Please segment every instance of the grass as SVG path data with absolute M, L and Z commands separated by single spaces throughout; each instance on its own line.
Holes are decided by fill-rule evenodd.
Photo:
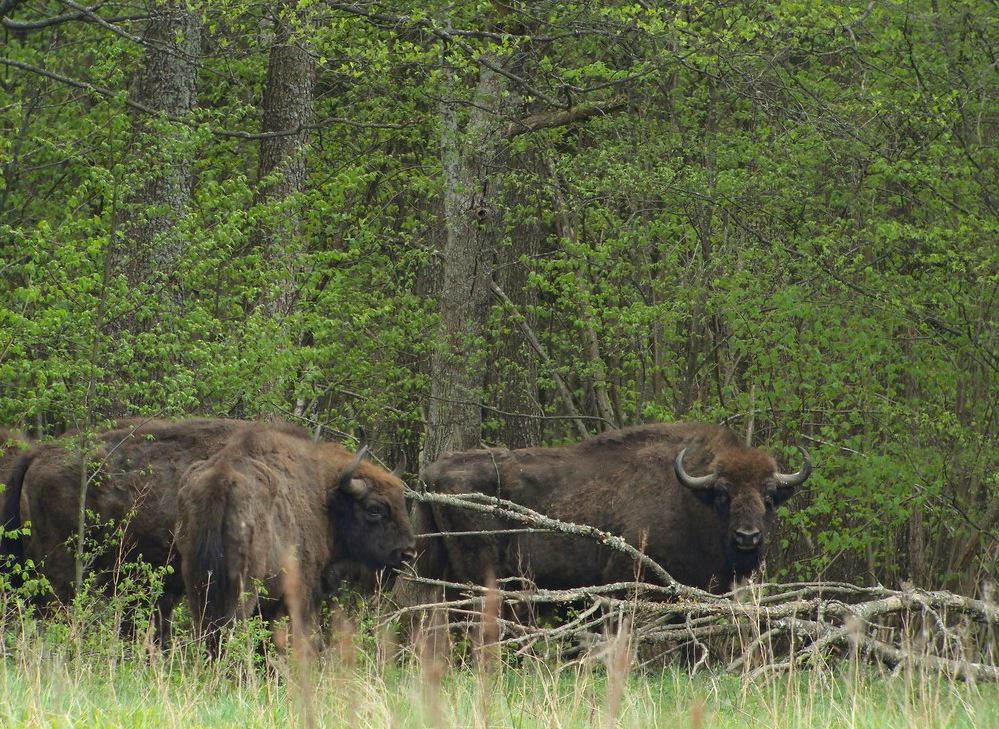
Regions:
M 305 668 L 281 655 L 262 660 L 257 651 L 235 649 L 219 664 L 209 664 L 182 635 L 170 651 L 145 650 L 142 642 L 127 644 L 112 638 L 94 641 L 66 631 L 7 632 L 7 651 L 0 665 L 0 727 L 282 727 L 294 726 L 407 728 L 412 727 L 737 727 L 999 727 L 999 687 L 961 683 L 935 675 L 902 672 L 893 677 L 863 666 L 818 669 L 751 682 L 738 676 L 701 672 L 691 675 L 676 666 L 653 673 L 631 673 L 621 684 L 619 701 L 609 700 L 614 692 L 614 668 L 599 662 L 576 664 L 526 659 L 484 671 L 472 666 L 436 672 L 424 670 L 416 660 L 386 661 L 370 646 L 350 655 L 331 650 Z M 301 672 L 307 674 L 309 691 L 302 691 Z
M 44 621 L 0 589 L 0 727 L 147 728 L 236 727 L 240 729 L 306 727 L 394 729 L 514 727 L 518 729 L 577 727 L 807 728 L 814 727 L 940 727 L 999 728 L 999 685 L 960 682 L 940 675 L 905 669 L 891 673 L 848 661 L 757 679 L 671 665 L 656 671 L 636 670 L 626 626 L 605 645 L 603 655 L 576 662 L 529 656 L 499 656 L 494 647 L 476 648 L 477 636 L 448 649 L 449 656 L 464 655 L 463 663 L 447 666 L 435 659 L 432 641 L 421 650 L 400 650 L 388 635 L 355 630 L 341 612 L 330 622 L 337 627 L 322 654 L 283 655 L 259 649 L 268 634 L 256 620 L 237 625 L 222 659 L 212 663 L 192 637 L 182 607 L 171 647 L 160 649 L 147 622 L 120 619 L 147 611 L 157 588 L 153 583 L 118 594 L 114 600 L 79 595 L 71 608 Z M 494 618 L 500 608 L 486 600 L 480 634 L 487 645 L 499 635 Z M 355 599 L 341 602 L 361 624 L 372 624 L 371 608 Z M 135 625 L 135 638 L 120 638 L 122 625 Z

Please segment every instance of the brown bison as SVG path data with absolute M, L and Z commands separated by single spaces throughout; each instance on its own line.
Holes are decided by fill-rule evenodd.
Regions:
M 214 456 L 191 466 L 184 475 L 180 489 L 177 527 L 184 581 L 197 632 L 206 638 L 210 653 L 218 653 L 219 628 L 230 621 L 258 613 L 268 621 L 286 614 L 285 597 L 298 597 L 308 631 L 314 627 L 318 610 L 328 591 L 327 574 L 348 563 L 359 563 L 374 571 L 397 567 L 415 555 L 415 541 L 405 506 L 404 485 L 398 476 L 362 459 L 364 448 L 355 455 L 336 444 L 316 444 L 263 426 L 240 431 Z M 286 596 L 285 581 L 290 558 L 295 558 L 302 595 Z
M 112 430 L 97 434 L 95 444 L 85 454 L 74 437 L 32 448 L 14 464 L 5 498 L 3 520 L 10 530 L 30 521 L 30 535 L 15 542 L 5 541 L 4 551 L 18 558 L 29 557 L 48 581 L 57 600 L 67 602 L 77 591 L 75 570 L 78 533 L 81 478 L 85 473 L 90 480 L 86 493 L 87 523 L 86 573 L 95 575 L 97 586 L 110 586 L 119 575 L 119 566 L 139 558 L 154 567 L 171 566 L 173 571 L 165 577 L 164 592 L 156 606 L 167 620 L 175 602 L 184 595 L 174 537 L 179 478 L 190 464 L 210 456 L 236 431 L 249 425 L 247 421 L 220 419 L 193 419 L 174 422 L 132 419 Z M 285 425 L 287 431 L 307 440 L 307 432 Z
M 424 477 L 428 490 L 445 494 L 479 492 L 509 500 L 560 520 L 589 525 L 620 536 L 655 560 L 680 582 L 703 589 L 728 590 L 733 580 L 749 575 L 759 564 L 775 508 L 789 498 L 811 473 L 811 461 L 803 448 L 804 464 L 796 474 L 781 474 L 773 457 L 760 450 L 746 447 L 732 431 L 713 424 L 649 424 L 611 431 L 575 444 L 549 448 L 475 450 L 448 455 L 427 467 Z M 585 586 L 635 578 L 636 566 L 623 555 L 593 540 L 581 537 L 523 532 L 485 536 L 433 537 L 422 544 L 416 570 L 426 576 L 481 583 L 488 575 L 530 577 L 539 587 L 558 588 Z M 479 513 L 449 506 L 420 504 L 413 517 L 417 533 L 466 532 L 524 527 Z

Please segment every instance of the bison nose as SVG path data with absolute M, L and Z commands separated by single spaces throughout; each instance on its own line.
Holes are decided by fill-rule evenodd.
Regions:
M 762 540 L 762 532 L 758 529 L 752 530 L 740 529 L 736 529 L 734 533 L 734 540 L 738 548 L 746 550 L 754 549 L 758 547 Z
M 414 561 L 417 555 L 415 548 L 409 548 L 401 550 L 401 562 L 408 563 Z

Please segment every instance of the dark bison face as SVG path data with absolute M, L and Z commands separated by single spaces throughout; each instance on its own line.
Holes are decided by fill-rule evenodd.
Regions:
M 388 568 L 396 568 L 415 557 L 415 539 L 405 505 L 403 482 L 394 474 L 378 471 L 376 475 L 354 475 L 363 452 L 362 450 L 342 476 L 338 487 L 332 494 L 330 504 L 337 528 L 336 538 L 345 550 L 348 557 L 376 571 Z
M 684 450 L 679 453 L 674 462 L 674 468 L 678 481 L 691 490 L 706 504 L 714 509 L 724 548 L 733 572 L 738 576 L 745 576 L 758 566 L 768 532 L 773 523 L 776 507 L 791 497 L 797 487 L 807 479 L 811 471 L 811 462 L 806 450 L 799 448 L 804 458 L 804 465 L 796 474 L 783 474 L 778 472 L 775 460 L 763 451 L 748 449 L 719 454 L 714 458 L 711 472 L 703 476 L 692 476 L 686 473 L 683 464 Z

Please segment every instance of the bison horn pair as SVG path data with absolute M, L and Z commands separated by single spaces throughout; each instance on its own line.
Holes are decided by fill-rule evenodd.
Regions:
M 712 487 L 717 478 L 717 473 L 712 473 L 702 476 L 691 476 L 687 474 L 683 466 L 683 459 L 686 449 L 679 452 L 674 462 L 674 470 L 679 482 L 688 488 L 698 490 Z M 774 479 L 782 486 L 789 487 L 800 485 L 810 476 L 812 469 L 812 463 L 809 455 L 803 447 L 797 446 L 804 459 L 802 469 L 792 474 L 775 473 Z
M 340 477 L 340 490 L 356 499 L 364 498 L 370 488 L 363 479 L 354 479 L 353 476 L 368 450 L 367 445 L 362 445 L 356 452 L 354 457 L 350 463 L 342 473 Z

